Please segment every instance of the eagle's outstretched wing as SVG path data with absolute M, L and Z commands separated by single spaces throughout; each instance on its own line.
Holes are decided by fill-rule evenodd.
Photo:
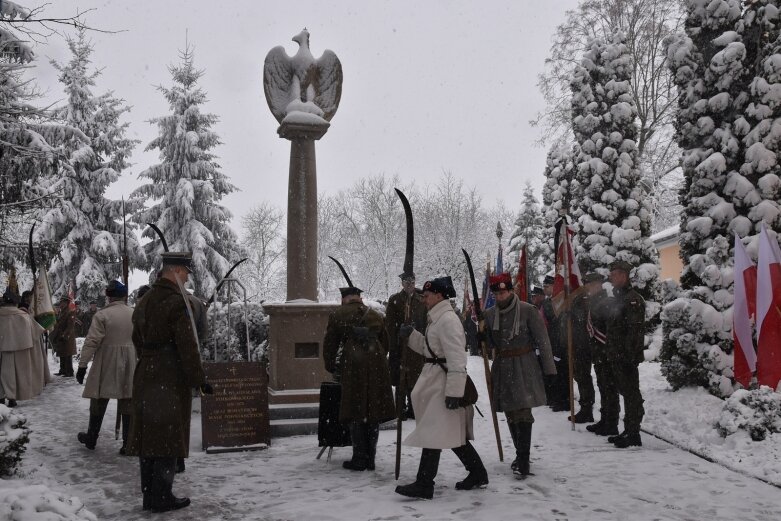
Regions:
M 264 66 L 264 90 L 267 102 L 270 109 L 275 118 L 281 123 L 286 114 L 286 109 L 291 100 L 290 99 L 291 84 L 294 72 L 291 59 L 286 52 L 283 46 L 276 46 L 270 50 L 265 59 Z
M 316 60 L 316 66 L 317 70 L 315 90 L 316 94 L 314 102 L 324 113 L 324 119 L 330 121 L 337 109 L 340 101 L 342 82 L 342 68 L 339 60 L 335 53 L 326 49 L 322 56 Z

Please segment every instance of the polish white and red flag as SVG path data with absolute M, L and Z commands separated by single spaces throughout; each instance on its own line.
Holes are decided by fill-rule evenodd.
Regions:
M 736 233 L 734 251 L 734 297 L 733 320 L 733 333 L 734 347 L 733 351 L 734 363 L 734 377 L 744 388 L 748 388 L 757 366 L 757 357 L 753 337 L 753 320 L 756 316 L 756 308 L 757 268 L 751 260 L 741 240 Z
M 781 376 L 781 250 L 776 239 L 770 237 L 763 223 L 760 235 L 757 272 L 757 296 L 756 300 L 758 341 L 756 366 L 758 383 L 777 390 Z
M 559 235 L 557 243 L 556 268 L 554 279 L 552 295 L 552 303 L 557 314 L 569 304 L 565 302 L 565 297 L 568 291 L 570 295 L 582 286 L 580 270 L 576 261 L 572 243 L 575 235 L 574 229 L 563 221 L 560 221 Z M 565 281 L 569 283 L 567 288 Z

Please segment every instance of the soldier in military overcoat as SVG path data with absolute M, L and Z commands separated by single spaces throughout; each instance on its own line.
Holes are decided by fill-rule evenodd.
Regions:
M 70 299 L 66 296 L 62 296 L 59 302 L 57 319 L 54 327 L 49 336 L 55 354 L 59 357 L 60 363 L 60 369 L 56 376 L 73 377 L 74 373 L 72 361 L 72 357 L 77 354 L 76 337 L 76 312 L 70 309 Z
M 382 316 L 364 304 L 360 295 L 362 291 L 357 287 L 340 288 L 343 304 L 330 315 L 323 344 L 323 356 L 326 370 L 334 375 L 341 383 L 340 422 L 349 424 L 353 448 L 352 459 L 344 462 L 342 467 L 355 471 L 374 470 L 377 443 L 379 435 L 379 424 L 396 417 L 387 358 L 388 339 Z
M 543 282 L 543 290 L 545 298 L 542 304 L 542 310 L 557 371 L 553 377 L 546 379 L 546 392 L 548 400 L 548 404 L 554 412 L 569 411 L 569 398 L 567 347 L 563 326 L 564 323 L 555 311 L 552 298 L 553 292 L 554 276 L 546 275 Z
M 133 314 L 133 342 L 140 356 L 134 375 L 131 428 L 127 453 L 140 457 L 140 467 L 144 509 L 160 512 L 182 508 L 190 504 L 189 498 L 175 498 L 172 489 L 177 458 L 186 458 L 189 453 L 189 441 L 192 395 L 192 389 L 197 388 L 208 395 L 213 391 L 207 382 L 200 358 L 197 339 L 185 302 L 186 297 L 181 290 L 191 271 L 191 253 L 166 252 L 162 254 L 163 266 L 161 275 L 137 306 Z
M 422 300 L 422 296 L 415 288 L 415 273 L 401 273 L 402 290 L 389 298 L 386 308 L 385 325 L 388 337 L 389 364 L 392 384 L 397 387 L 401 385 L 406 391 L 406 396 L 402 397 L 406 402 L 406 407 L 404 413 L 406 418 L 414 418 L 414 412 L 411 402 L 411 392 L 415 385 L 425 362 L 425 358 L 409 348 L 406 339 L 400 339 L 398 335 L 399 329 L 403 324 L 410 324 L 421 333 L 425 332 L 427 312 Z M 404 367 L 400 367 L 403 357 Z
M 546 404 L 543 375 L 556 375 L 556 369 L 545 325 L 537 309 L 532 305 L 521 301 L 513 291 L 510 273 L 502 273 L 489 279 L 490 287 L 496 298 L 496 305 L 484 312 L 488 342 L 495 351 L 494 362 L 491 369 L 494 404 L 497 412 L 505 413 L 516 451 L 516 457 L 511 466 L 513 473 L 519 477 L 530 475 L 530 453 L 533 418 L 532 408 Z M 542 371 L 535 352 L 538 348 L 542 363 Z
M 621 434 L 607 438 L 619 448 L 625 448 L 631 446 L 641 446 L 640 427 L 644 414 L 643 401 L 639 384 L 638 364 L 644 360 L 645 301 L 631 285 L 630 280 L 631 264 L 620 260 L 610 264 L 610 281 L 613 286 L 613 297 L 608 307 L 605 353 L 609 361 L 610 374 L 624 400 L 624 430 Z

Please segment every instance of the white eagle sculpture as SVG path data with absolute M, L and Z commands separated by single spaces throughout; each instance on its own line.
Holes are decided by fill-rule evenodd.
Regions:
M 326 49 L 319 59 L 314 58 L 309 47 L 309 32 L 305 29 L 291 39 L 299 44 L 298 52 L 291 58 L 286 52 L 284 46 L 276 46 L 269 51 L 264 61 L 264 90 L 267 102 L 272 113 L 280 124 L 289 123 L 296 124 L 327 125 L 336 112 L 340 100 L 343 77 L 341 63 L 334 52 Z

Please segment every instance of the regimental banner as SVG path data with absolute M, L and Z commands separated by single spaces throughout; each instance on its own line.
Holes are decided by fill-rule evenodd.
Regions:
M 228 452 L 266 448 L 270 442 L 270 432 L 268 394 L 268 376 L 262 362 L 227 362 L 215 363 L 205 362 L 203 365 L 209 382 L 214 390 L 214 395 L 205 395 L 201 397 L 202 448 L 208 453 Z

